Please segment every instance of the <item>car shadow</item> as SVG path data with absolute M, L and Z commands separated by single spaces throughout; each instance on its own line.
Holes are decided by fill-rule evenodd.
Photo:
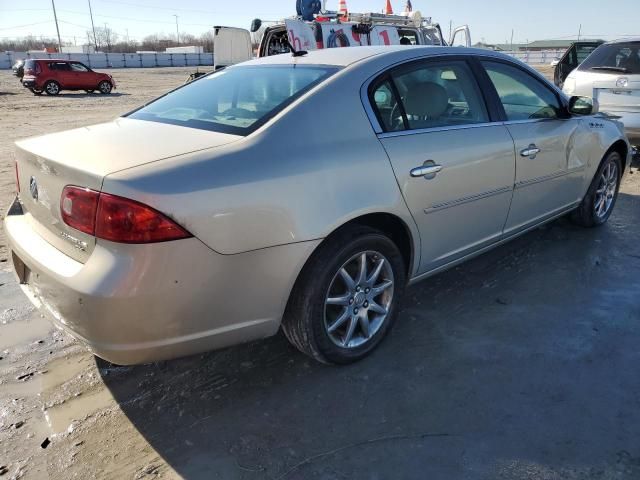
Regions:
M 90 93 L 67 92 L 63 93 L 60 93 L 54 97 L 63 98 L 85 98 L 92 97 L 107 98 L 114 97 L 129 96 L 129 93 L 117 92 L 113 92 L 109 94 L 101 94 L 97 92 Z M 44 92 L 41 96 L 47 96 Z
M 376 352 L 362 362 L 344 367 L 323 366 L 298 353 L 281 334 L 263 341 L 178 360 L 125 368 L 97 360 L 100 375 L 126 416 L 160 456 L 183 478 L 347 479 L 352 478 L 495 478 L 554 477 L 569 467 L 583 479 L 592 467 L 607 470 L 620 451 L 637 446 L 640 410 L 625 408 L 640 399 L 640 379 L 632 366 L 640 336 L 638 322 L 640 197 L 621 193 L 618 206 L 607 227 L 583 230 L 563 218 L 525 235 L 478 258 L 409 288 L 397 325 Z

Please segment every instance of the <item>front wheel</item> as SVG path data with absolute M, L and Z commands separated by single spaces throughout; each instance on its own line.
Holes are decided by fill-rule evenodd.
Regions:
M 622 161 L 619 152 L 610 152 L 601 163 L 595 176 L 587 192 L 580 205 L 573 213 L 572 218 L 577 224 L 586 227 L 593 227 L 603 225 L 609 218 L 617 200 L 622 174 Z
M 366 227 L 349 227 L 327 240 L 312 257 L 305 266 L 292 292 L 283 321 L 283 331 L 291 343 L 304 353 L 324 363 L 345 364 L 357 361 L 365 357 L 376 348 L 391 328 L 398 314 L 399 305 L 406 283 L 406 269 L 403 257 L 395 243 L 382 232 Z
M 103 81 L 99 83 L 98 88 L 101 94 L 110 94 L 112 89 L 112 86 L 110 82 L 106 81 Z

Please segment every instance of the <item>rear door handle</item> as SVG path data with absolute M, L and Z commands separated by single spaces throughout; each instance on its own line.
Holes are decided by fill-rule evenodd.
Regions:
M 530 144 L 529 146 L 521 151 L 520 154 L 523 157 L 528 157 L 532 159 L 533 159 L 542 151 L 534 144 Z
M 429 165 L 424 165 L 420 167 L 413 168 L 410 172 L 411 177 L 423 177 L 431 175 L 435 175 L 440 172 L 444 168 L 440 165 L 436 164 L 427 164 Z

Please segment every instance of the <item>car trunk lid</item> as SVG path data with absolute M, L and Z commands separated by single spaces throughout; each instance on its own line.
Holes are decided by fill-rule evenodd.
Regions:
M 81 263 L 87 260 L 95 245 L 95 238 L 66 225 L 61 218 L 60 197 L 65 186 L 74 185 L 100 191 L 105 175 L 154 161 L 228 144 L 243 137 L 146 121 L 121 118 L 112 122 L 28 139 L 16 142 L 16 156 L 21 203 L 33 229 L 54 246 Z

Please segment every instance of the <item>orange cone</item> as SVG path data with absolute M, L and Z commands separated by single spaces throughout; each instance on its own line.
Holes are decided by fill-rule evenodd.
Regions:
M 348 10 L 346 0 L 339 0 L 339 2 L 338 13 L 342 20 L 346 21 L 348 17 Z
M 393 14 L 393 10 L 391 5 L 391 1 L 389 0 L 386 1 L 386 6 L 384 12 L 384 13 L 389 15 Z

